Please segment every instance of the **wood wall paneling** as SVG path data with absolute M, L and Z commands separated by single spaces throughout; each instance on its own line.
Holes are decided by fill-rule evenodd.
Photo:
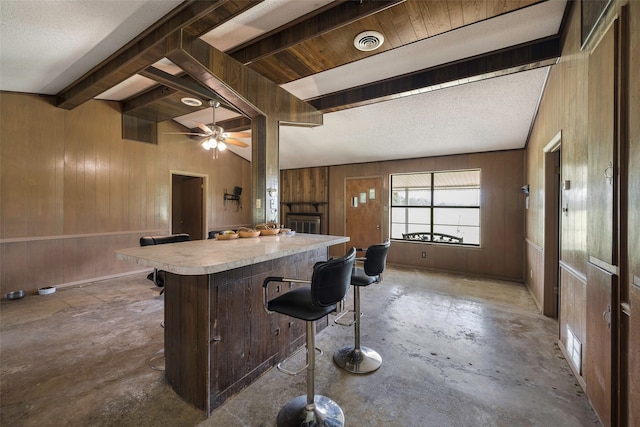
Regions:
M 389 235 L 389 174 L 397 173 L 478 168 L 482 169 L 482 202 L 481 209 L 482 243 L 481 247 L 448 246 L 423 244 L 393 240 L 387 262 L 395 264 L 496 277 L 519 281 L 523 281 L 522 270 L 524 253 L 523 242 L 523 220 L 524 202 L 521 198 L 520 188 L 524 179 L 523 154 L 520 150 L 471 154 L 380 162 L 330 167 L 329 207 L 330 223 L 329 234 L 344 235 L 344 182 L 348 177 L 383 176 L 382 202 L 385 207 L 382 234 L 383 238 Z M 331 254 L 335 256 L 344 254 L 344 247 L 331 248 Z M 510 165 L 510 171 L 499 165 Z M 423 251 L 427 253 L 427 258 L 420 257 Z
M 590 67 L 589 60 L 590 53 L 625 5 L 629 10 L 628 54 L 627 71 L 629 88 L 622 86 L 620 96 L 628 100 L 620 108 L 627 108 L 628 120 L 627 137 L 621 143 L 629 143 L 628 166 L 628 190 L 627 225 L 628 235 L 627 260 L 621 259 L 626 277 L 625 283 L 621 283 L 621 296 L 629 288 L 629 300 L 637 297 L 638 293 L 631 283 L 639 268 L 638 239 L 633 238 L 638 227 L 638 172 L 640 164 L 638 144 L 640 132 L 639 117 L 640 100 L 638 80 L 632 77 L 638 67 L 640 4 L 634 1 L 614 0 L 586 48 L 580 49 L 580 4 L 575 2 L 570 8 L 563 36 L 563 52 L 559 62 L 551 70 L 532 131 L 526 147 L 526 159 L 527 179 L 532 187 L 532 207 L 526 213 L 526 238 L 543 248 L 546 244 L 543 237 L 544 216 L 538 205 L 543 167 L 540 158 L 541 149 L 557 131 L 562 131 L 562 178 L 571 182 L 571 189 L 562 193 L 569 210 L 562 218 L 560 256 L 561 260 L 560 295 L 560 346 L 566 345 L 566 329 L 573 330 L 584 347 L 581 370 L 576 373 L 578 380 L 584 388 L 598 388 L 597 384 L 587 385 L 587 381 L 598 381 L 596 372 L 604 366 L 591 366 L 584 356 L 587 346 L 600 345 L 587 337 L 587 317 L 602 318 L 602 309 L 592 309 L 593 313 L 587 314 L 587 287 L 588 258 L 587 241 L 608 240 L 595 225 L 599 221 L 594 221 L 589 232 L 587 220 L 591 213 L 587 203 L 589 197 L 597 196 L 598 190 L 592 185 L 588 173 L 589 153 L 587 141 L 600 131 L 612 127 L 606 123 L 595 126 L 589 115 L 590 105 L 597 121 L 601 118 L 600 100 L 615 95 L 610 87 L 603 97 L 590 93 L 590 86 L 604 81 L 606 71 Z M 629 381 L 615 392 L 620 396 L 620 419 L 621 425 L 636 425 L 640 419 L 640 383 L 635 379 L 640 378 L 640 366 L 638 359 L 640 320 L 633 314 L 640 303 L 635 299 L 635 304 L 628 303 L 630 315 L 622 314 L 619 330 L 614 333 L 621 338 L 621 376 Z M 588 367 L 592 373 L 590 379 L 579 375 Z
M 598 417 L 604 426 L 617 425 L 617 413 L 615 409 L 618 382 L 616 376 L 617 363 L 616 338 L 618 327 L 616 308 L 612 303 L 616 299 L 617 276 L 599 268 L 589 263 L 587 270 L 587 290 L 586 327 L 587 339 L 583 346 L 583 352 L 585 359 L 585 376 L 587 395 L 590 402 Z
M 588 254 L 610 264 L 617 264 L 617 257 L 615 250 L 617 242 L 617 222 L 615 207 L 618 165 L 616 163 L 617 144 L 616 124 L 617 116 L 616 112 L 617 36 L 617 25 L 613 25 L 591 53 L 589 61 L 589 89 L 588 128 L 589 133 L 588 148 L 588 215 L 587 244 Z
M 640 425 L 640 358 L 638 354 L 640 350 L 640 239 L 637 234 L 640 229 L 640 169 L 640 120 L 636 119 L 640 117 L 640 79 L 634 77 L 640 67 L 640 38 L 638 34 L 640 26 L 640 2 L 629 1 L 629 26 L 630 34 L 628 40 L 629 60 L 627 64 L 627 71 L 629 88 L 627 104 L 628 110 L 628 140 L 629 144 L 628 165 L 629 176 L 628 185 L 628 267 L 627 278 L 628 298 L 631 314 L 622 318 L 626 326 L 625 331 L 628 338 L 628 353 L 625 358 L 628 383 L 627 390 L 628 416 L 626 421 L 629 426 Z
M 583 389 L 586 389 L 584 374 L 586 364 L 586 360 L 584 356 L 584 345 L 586 342 L 586 311 L 585 306 L 587 287 L 586 277 L 577 272 L 567 265 L 561 262 L 560 269 L 561 298 L 559 302 L 560 306 L 559 313 L 559 340 L 561 347 L 565 352 L 565 356 L 569 363 Z M 566 353 L 567 346 L 567 331 L 568 327 L 572 332 L 580 344 L 581 357 L 577 361 L 575 367 L 571 359 L 571 355 Z
M 524 277 L 524 281 L 538 308 L 542 313 L 544 301 L 544 290 L 543 275 L 539 274 L 543 271 L 542 262 L 543 264 L 543 249 L 539 246 L 527 239 L 525 242 L 525 256 Z
M 0 97 L 0 150 L 0 189 L 2 202 L 0 206 L 0 292 L 21 289 L 32 291 L 44 286 L 62 286 L 139 270 L 138 266 L 115 260 L 114 249 L 137 246 L 139 237 L 145 234 L 166 234 L 170 232 L 169 219 L 170 170 L 177 170 L 209 176 L 207 200 L 207 222 L 211 228 L 250 224 L 250 208 L 237 211 L 223 204 L 223 190 L 238 185 L 243 187 L 243 197 L 250 198 L 251 164 L 228 150 L 215 161 L 189 139 L 178 135 L 166 135 L 167 131 L 174 131 L 179 127 L 170 121 L 158 123 L 159 145 L 153 145 L 122 139 L 120 115 L 117 104 L 103 101 L 90 101 L 70 111 L 54 107 L 50 97 L 1 92 Z
M 321 234 L 328 234 L 330 218 L 328 214 L 329 192 L 329 167 L 314 167 L 308 168 L 284 170 L 280 171 L 280 212 L 279 219 L 281 223 L 285 223 L 287 212 L 314 213 L 318 212 L 322 215 Z M 286 203 L 291 203 L 290 207 Z

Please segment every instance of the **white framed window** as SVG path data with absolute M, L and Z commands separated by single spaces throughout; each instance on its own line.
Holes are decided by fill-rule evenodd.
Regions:
M 481 173 L 480 169 L 396 174 L 391 174 L 391 238 L 396 239 L 449 244 L 458 244 L 476 246 L 480 246 L 480 183 Z

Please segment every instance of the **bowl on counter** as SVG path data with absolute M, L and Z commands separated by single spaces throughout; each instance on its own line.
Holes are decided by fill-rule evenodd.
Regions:
M 260 224 L 256 226 L 256 230 L 259 230 L 261 235 L 268 236 L 276 235 L 280 233 L 280 225 L 274 222 L 267 222 L 269 223 Z
M 255 238 L 259 236 L 260 236 L 261 232 L 258 230 L 240 230 L 239 229 L 238 234 L 240 238 Z
M 267 236 L 271 236 L 279 234 L 280 230 L 281 229 L 276 228 L 274 229 L 264 229 L 260 230 L 260 235 Z
M 216 240 L 228 240 L 240 238 L 238 233 L 216 233 L 215 236 Z

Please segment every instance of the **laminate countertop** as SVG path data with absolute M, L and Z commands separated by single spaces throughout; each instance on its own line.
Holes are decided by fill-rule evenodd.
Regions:
M 227 240 L 208 239 L 123 249 L 116 251 L 116 258 L 146 266 L 182 275 L 198 275 L 215 273 L 275 259 L 312 250 L 349 242 L 349 237 L 339 236 L 297 233 L 293 236 L 282 235 L 270 236 L 262 236 L 255 238 L 242 238 Z

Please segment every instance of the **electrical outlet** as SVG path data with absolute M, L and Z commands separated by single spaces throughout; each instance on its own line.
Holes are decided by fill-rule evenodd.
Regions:
M 422 258 L 426 258 L 426 252 L 422 252 L 421 255 Z

